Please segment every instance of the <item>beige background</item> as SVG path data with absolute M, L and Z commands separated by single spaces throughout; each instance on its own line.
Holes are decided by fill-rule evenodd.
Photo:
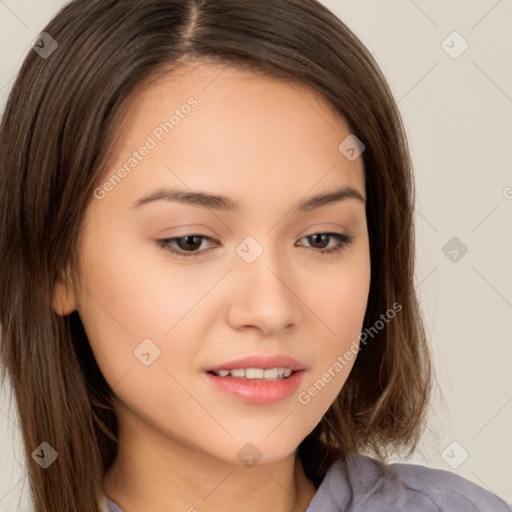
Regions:
M 399 103 L 408 133 L 415 167 L 418 198 L 416 223 L 418 256 L 416 280 L 426 315 L 440 386 L 445 397 L 444 404 L 436 394 L 426 434 L 415 456 L 407 461 L 452 471 L 494 492 L 512 503 L 512 377 L 512 116 L 512 0 L 451 1 L 403 0 L 323 0 L 364 42 L 379 62 Z M 57 0 L 0 0 L 0 111 L 4 105 L 14 77 L 32 42 L 47 22 L 65 2 Z M 6 400 L 5 389 L 0 404 L 0 443 L 4 463 L 0 473 L 0 512 L 30 511 L 16 415 Z M 464 40 L 470 45 L 459 57 L 452 58 L 464 48 Z M 467 253 L 461 256 L 462 243 L 468 248 Z

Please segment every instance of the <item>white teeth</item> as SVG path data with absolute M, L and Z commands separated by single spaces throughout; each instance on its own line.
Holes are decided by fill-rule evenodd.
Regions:
M 248 369 L 243 369 L 221 370 L 217 372 L 213 372 L 216 376 L 225 377 L 231 374 L 232 377 L 247 379 L 281 380 L 290 376 L 293 371 L 289 368 L 276 368 L 263 370 L 259 368 L 246 368 Z
M 238 376 L 243 376 L 244 372 L 246 378 L 249 379 L 253 379 L 257 378 L 260 379 L 264 378 L 265 371 L 262 369 L 251 368 L 247 368 L 245 371 L 243 370 L 239 370 L 242 374 L 242 375 L 238 374 L 238 375 L 233 374 L 233 375 Z
M 272 369 L 268 369 L 264 371 L 262 377 L 260 378 L 271 379 L 278 379 L 276 378 L 281 377 L 283 376 L 279 374 L 279 368 L 276 368 Z

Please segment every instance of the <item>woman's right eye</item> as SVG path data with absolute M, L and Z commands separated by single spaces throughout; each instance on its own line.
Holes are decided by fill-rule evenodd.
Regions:
M 204 235 L 192 234 L 182 237 L 178 237 L 156 240 L 156 244 L 160 247 L 169 252 L 180 257 L 185 257 L 187 258 L 199 256 L 206 251 L 205 249 L 198 251 L 201 246 L 203 240 L 208 240 L 213 241 L 213 239 Z M 177 244 L 178 249 L 174 248 Z

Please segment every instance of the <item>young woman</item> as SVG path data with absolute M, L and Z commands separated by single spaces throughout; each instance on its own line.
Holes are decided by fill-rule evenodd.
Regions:
M 315 0 L 271 0 L 236 2 L 229 0 L 73 0 L 48 24 L 25 61 L 11 93 L 0 129 L 0 214 L 2 363 L 11 383 L 19 413 L 33 501 L 37 512 L 134 512 L 243 510 L 248 511 L 508 511 L 505 501 L 454 473 L 410 464 L 386 464 L 390 451 L 412 452 L 422 432 L 432 381 L 430 356 L 414 287 L 413 178 L 404 130 L 396 104 L 377 64 L 362 44 L 340 20 Z

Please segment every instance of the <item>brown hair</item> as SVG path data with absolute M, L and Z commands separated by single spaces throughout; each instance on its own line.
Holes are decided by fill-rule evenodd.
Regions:
M 413 451 L 421 435 L 432 384 L 431 360 L 414 285 L 414 190 L 410 157 L 400 114 L 383 75 L 371 54 L 342 21 L 316 0 L 264 0 L 252 1 L 214 0 L 74 0 L 62 9 L 44 29 L 60 46 L 46 59 L 32 51 L 27 55 L 9 97 L 0 129 L 0 252 L 2 256 L 0 283 L 1 361 L 9 375 L 18 408 L 32 497 L 37 511 L 98 512 L 103 478 L 116 456 L 118 431 L 114 407 L 115 397 L 96 364 L 77 311 L 61 317 L 51 308 L 55 281 L 77 271 L 77 249 L 84 213 L 107 163 L 120 115 L 132 96 L 151 79 L 178 67 L 187 60 L 206 61 L 261 71 L 271 77 L 301 82 L 320 92 L 365 146 L 364 161 L 371 263 L 371 285 L 363 329 L 369 328 L 396 302 L 403 307 L 393 320 L 386 323 L 362 349 L 340 394 L 315 429 L 303 441 L 296 451 L 307 475 L 317 486 L 332 462 L 350 452 L 369 451 L 383 461 L 391 449 Z M 33 462 L 31 452 L 45 440 L 60 456 L 46 471 Z

